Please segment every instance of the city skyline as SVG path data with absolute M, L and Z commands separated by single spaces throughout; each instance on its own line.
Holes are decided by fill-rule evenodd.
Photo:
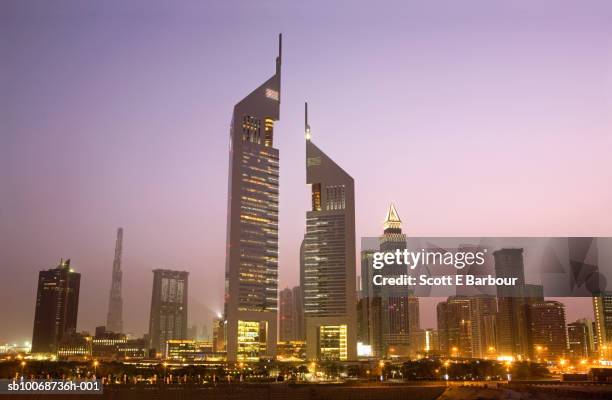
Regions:
M 560 39 L 541 34 L 525 50 L 509 36 L 503 24 L 491 34 L 514 51 L 515 58 L 505 58 L 501 52 L 475 53 L 468 25 L 437 26 L 438 31 L 418 26 L 421 41 L 410 42 L 407 30 L 396 38 L 359 36 L 355 31 L 342 35 L 327 25 L 319 32 L 309 32 L 303 24 L 290 25 L 292 6 L 283 7 L 279 20 L 239 45 L 237 36 L 218 25 L 198 32 L 196 21 L 184 14 L 169 14 L 186 25 L 174 35 L 164 31 L 154 32 L 153 23 L 146 23 L 136 32 L 162 39 L 141 48 L 140 59 L 128 51 L 149 41 L 137 35 L 130 41 L 111 40 L 131 31 L 129 12 L 116 22 L 116 33 L 106 31 L 106 6 L 98 5 L 101 16 L 88 15 L 91 27 L 81 26 L 74 12 L 61 15 L 42 9 L 36 12 L 15 6 L 15 17 L 1 27 L 17 39 L 6 47 L 13 82 L 7 82 L 9 99 L 6 133 L 2 135 L 3 199 L 1 232 L 2 271 L 12 278 L 2 283 L 0 317 L 15 322 L 0 334 L 0 341 L 28 340 L 32 327 L 36 274 L 67 254 L 83 277 L 78 330 L 91 330 L 105 321 L 113 246 L 112 234 L 118 225 L 131 232 L 123 263 L 127 271 L 123 286 L 137 288 L 124 294 L 125 331 L 141 334 L 146 331 L 150 284 L 141 284 L 142 277 L 165 265 L 180 265 L 190 272 L 190 282 L 205 286 L 190 298 L 191 321 L 202 324 L 222 309 L 225 224 L 228 108 L 271 69 L 268 62 L 251 62 L 245 70 L 244 59 L 270 59 L 277 31 L 286 33 L 286 84 L 283 99 L 283 120 L 278 125 L 279 146 L 287 161 L 280 175 L 280 288 L 298 283 L 300 244 L 309 196 L 303 185 L 303 165 L 296 155 L 302 154 L 301 103 L 310 99 L 317 122 L 315 140 L 356 178 L 356 237 L 376 235 L 387 205 L 393 201 L 402 212 L 407 236 L 443 235 L 611 235 L 612 217 L 605 211 L 612 194 L 602 183 L 611 178 L 603 150 L 609 147 L 609 82 L 603 74 L 607 28 L 593 14 L 572 16 L 569 4 L 548 19 L 516 10 L 507 23 L 512 26 L 522 21 L 534 29 L 543 19 Z M 495 87 L 508 95 L 497 97 L 484 87 L 510 71 L 519 90 L 499 82 Z M 460 33 L 455 43 L 475 57 L 475 61 L 459 60 L 447 42 L 453 33 Z M 568 321 L 593 314 L 588 301 L 568 310 Z M 485 72 L 484 83 L 474 92 L 456 82 L 475 82 L 470 71 Z M 490 95 L 496 99 L 482 125 L 475 123 Z M 553 93 L 530 93 L 536 100 L 516 103 L 532 85 Z M 339 10 L 329 14 L 330 22 L 352 17 L 365 18 L 362 10 L 343 17 Z M 482 25 L 500 13 L 487 7 L 478 20 Z M 383 170 L 406 171 L 406 179 L 380 176 Z M 228 42 L 218 47 L 205 34 L 220 33 Z M 426 7 L 417 11 L 442 24 L 445 17 L 431 14 Z M 553 102 L 555 112 L 544 113 L 555 95 L 564 97 L 565 102 Z M 499 144 L 486 139 L 491 129 L 502 136 Z M 34 29 L 38 12 L 50 18 Z M 62 31 L 52 28 L 54 19 L 67 23 Z M 176 21 L 158 16 L 166 27 L 176 27 Z M 562 62 L 574 53 L 583 57 L 570 64 Z M 455 90 L 469 99 L 458 107 Z M 177 41 L 187 42 L 174 53 L 168 49 Z M 328 41 L 321 55 L 316 45 L 324 37 Z M 433 150 L 443 167 L 427 160 Z M 111 55 L 119 55 L 117 64 L 103 63 Z M 529 174 L 531 182 L 521 182 L 514 177 Z M 392 78 L 376 80 L 380 69 Z M 176 63 L 161 57 L 170 54 L 178 55 Z M 453 71 L 447 79 L 442 78 L 443 67 Z M 542 66 L 526 63 L 532 55 Z M 571 170 L 560 160 L 574 160 Z M 386 46 L 401 48 L 401 54 L 388 50 Z M 436 326 L 433 320 L 425 320 L 424 327 Z M 482 198 L 474 199 L 473 191 L 482 191 Z M 218 82 L 207 75 L 227 77 Z M 60 101 L 52 94 L 66 92 Z M 209 6 L 194 6 L 200 13 Z M 363 61 L 364 50 L 373 56 Z M 33 36 L 20 36 L 26 28 Z M 207 172 L 212 164 L 223 166 Z M 441 110 L 445 118 L 433 118 Z M 559 19 L 570 24 L 562 29 Z

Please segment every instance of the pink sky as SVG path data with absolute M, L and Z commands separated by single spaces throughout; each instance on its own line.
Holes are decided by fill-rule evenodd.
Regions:
M 299 248 L 309 196 L 304 177 L 303 102 L 309 100 L 311 132 L 318 145 L 356 179 L 357 237 L 379 235 L 388 203 L 394 202 L 404 222 L 404 232 L 412 236 L 612 236 L 612 168 L 612 4 L 606 1 L 434 2 L 340 3 L 318 2 L 182 2 L 180 6 L 171 3 L 103 2 L 3 2 L 0 6 L 0 85 L 4 94 L 0 99 L 0 265 L 6 279 L 0 280 L 0 321 L 11 321 L 0 329 L 0 341 L 31 338 L 37 271 L 55 266 L 60 257 L 70 257 L 83 276 L 79 328 L 90 330 L 105 320 L 116 227 L 125 227 L 124 296 L 127 329 L 139 335 L 147 329 L 153 268 L 183 268 L 190 271 L 191 321 L 201 324 L 222 309 L 229 129 L 232 106 L 274 72 L 277 32 L 284 34 L 282 114 L 275 132 L 281 160 L 280 287 L 297 284 Z M 589 300 L 568 303 L 569 319 L 592 314 Z M 423 325 L 436 325 L 431 307 L 423 307 Z

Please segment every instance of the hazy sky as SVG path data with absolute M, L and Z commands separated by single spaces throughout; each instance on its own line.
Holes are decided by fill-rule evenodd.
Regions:
M 303 101 L 309 100 L 313 140 L 356 179 L 357 237 L 378 235 L 389 202 L 395 202 L 408 236 L 612 236 L 612 3 L 608 1 L 429 1 L 425 2 L 291 1 L 128 2 L 122 1 L 5 1 L 0 2 L 0 322 L 0 340 L 31 340 L 37 273 L 68 257 L 82 274 L 79 328 L 90 330 L 105 322 L 116 227 L 124 226 L 124 310 L 126 330 L 138 334 L 147 331 L 153 268 L 181 268 L 190 271 L 190 320 L 202 324 L 222 308 L 225 246 L 229 126 L 233 105 L 274 73 L 278 32 L 284 35 L 281 119 L 274 132 L 281 164 L 280 251 L 280 287 L 298 283 L 298 255 L 309 194 L 304 180 Z M 569 319 L 592 314 L 589 299 L 568 303 Z M 421 312 L 424 326 L 436 326 L 430 299 Z

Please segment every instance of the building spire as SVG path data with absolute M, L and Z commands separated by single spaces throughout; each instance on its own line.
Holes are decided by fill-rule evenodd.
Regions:
M 385 231 L 401 233 L 401 220 L 395 206 L 391 203 L 388 210 L 384 223 L 384 227 Z
M 277 75 L 280 75 L 282 59 L 282 33 L 279 33 L 278 40 L 278 55 L 276 59 L 276 71 Z
M 310 127 L 308 123 L 308 104 L 309 103 L 305 102 L 305 136 L 306 140 L 310 140 L 311 138 L 311 133 Z
M 122 290 L 122 270 L 121 266 L 122 252 L 123 228 L 119 227 L 117 231 L 117 234 L 112 274 L 111 286 L 106 326 L 107 330 L 117 333 L 123 333 L 123 321 L 122 317 L 123 313 Z

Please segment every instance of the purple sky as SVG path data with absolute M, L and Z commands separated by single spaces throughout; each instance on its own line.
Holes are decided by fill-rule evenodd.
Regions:
M 297 284 L 299 247 L 308 200 L 304 166 L 303 101 L 309 100 L 313 140 L 355 178 L 357 195 L 357 237 L 378 235 L 389 202 L 394 201 L 410 236 L 612 236 L 612 4 L 608 1 L 550 1 L 498 2 L 484 1 L 372 2 L 218 1 L 200 2 L 4 1 L 0 3 L 0 317 L 0 340 L 30 340 L 38 269 L 54 267 L 60 257 L 70 257 L 83 276 L 78 328 L 90 330 L 105 321 L 116 227 L 124 226 L 124 309 L 127 330 L 140 335 L 147 329 L 153 268 L 168 267 L 190 270 L 191 321 L 201 324 L 222 309 L 229 130 L 232 106 L 274 73 L 278 31 L 284 34 L 282 108 L 274 139 L 281 156 L 280 287 Z M 592 314 L 589 299 L 568 302 L 569 320 Z M 433 309 L 423 306 L 423 326 L 435 326 Z

